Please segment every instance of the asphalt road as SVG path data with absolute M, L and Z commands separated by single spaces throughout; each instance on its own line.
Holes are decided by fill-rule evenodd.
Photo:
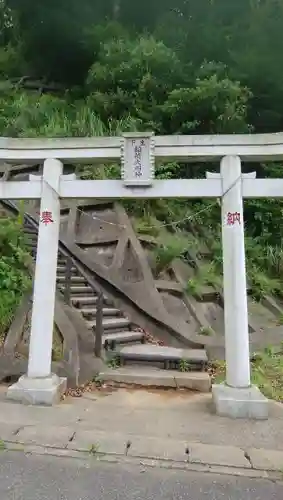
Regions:
M 124 465 L 101 462 L 94 459 L 85 461 L 69 458 L 34 455 L 27 456 L 22 453 L 2 451 L 0 455 L 0 498 L 4 500 L 130 500 L 271 500 L 283 498 L 283 484 L 263 480 L 178 471 L 155 468 L 144 469 L 139 465 Z

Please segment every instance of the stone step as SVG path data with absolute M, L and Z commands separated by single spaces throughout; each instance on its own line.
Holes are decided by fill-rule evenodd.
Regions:
M 84 286 L 76 285 L 71 284 L 70 288 L 71 292 L 71 294 L 83 294 L 88 295 L 94 293 L 95 293 L 91 287 L 87 285 Z M 60 289 L 64 290 L 65 286 L 61 285 Z
M 189 370 L 194 367 L 200 367 L 202 368 L 207 364 L 208 360 L 206 352 L 204 349 L 186 349 L 148 344 L 146 345 L 129 346 L 121 348 L 117 353 L 122 362 L 128 361 L 147 362 L 154 362 L 165 363 L 166 367 L 170 369 L 170 363 L 180 366 L 181 362 L 184 366 L 184 370 Z
M 57 263 L 57 265 L 62 266 L 66 266 L 66 259 L 61 258 L 63 257 L 58 256 Z
M 113 308 L 103 307 L 103 315 L 106 316 L 116 316 L 120 315 L 120 310 L 115 308 Z M 81 308 L 79 309 L 83 316 L 86 317 L 95 316 L 97 312 L 97 309 L 95 308 Z
M 83 276 L 73 275 L 69 278 L 71 278 L 71 282 L 80 283 L 86 283 L 86 281 L 84 277 Z M 58 276 L 57 274 L 57 282 L 59 282 L 63 284 L 65 281 L 65 276 Z
M 96 304 L 98 300 L 98 296 L 97 295 L 89 296 L 82 296 L 78 295 L 80 296 L 73 296 L 71 297 L 71 301 L 73 305 L 85 306 L 87 305 L 90 307 Z
M 83 308 L 88 309 L 94 309 L 98 299 L 98 297 L 95 291 L 94 290 L 93 295 L 80 296 L 80 295 L 75 296 L 73 301 L 73 297 L 71 297 L 74 306 L 79 308 L 79 309 Z M 103 307 L 115 308 L 112 300 L 107 298 L 108 297 L 104 297 L 103 302 Z
M 149 387 L 183 388 L 204 393 L 210 392 L 211 388 L 211 379 L 208 373 L 204 372 L 181 372 L 174 370 L 164 370 L 152 367 L 138 366 L 131 365 L 131 366 L 115 368 L 116 369 L 107 368 L 99 374 L 100 379 L 104 382 L 110 381 L 118 383 L 130 384 Z
M 60 273 L 66 273 L 67 268 L 66 265 L 57 265 L 57 276 Z M 75 272 L 77 271 L 76 267 L 72 267 L 71 270 L 71 272 Z
M 130 323 L 130 321 L 126 318 L 121 317 L 109 318 L 105 317 L 107 318 L 103 318 L 103 327 L 105 330 L 112 329 L 124 328 L 129 327 Z M 91 329 L 96 326 L 96 321 L 86 321 L 87 326 L 90 330 Z
M 118 332 L 106 334 L 104 334 L 102 338 L 103 340 L 103 344 L 106 348 L 106 343 L 108 343 L 110 349 L 114 349 L 116 344 L 120 344 L 134 342 L 139 342 L 143 341 L 144 335 L 142 332 L 129 331 L 126 331 L 122 332 Z

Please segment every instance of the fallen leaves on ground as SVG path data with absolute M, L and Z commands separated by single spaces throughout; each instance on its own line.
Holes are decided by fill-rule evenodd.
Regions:
M 102 383 L 99 379 L 99 374 L 97 378 L 90 382 L 75 388 L 69 388 L 62 397 L 64 398 L 68 396 L 75 397 L 82 397 L 83 393 L 98 391 L 103 392 L 107 392 L 116 390 L 119 388 L 139 388 L 133 384 L 128 384 L 116 383 L 112 382 Z M 132 330 L 135 331 L 144 333 L 145 339 L 147 344 L 164 346 L 164 342 L 155 338 L 155 337 L 148 332 L 143 329 L 139 327 L 137 327 Z

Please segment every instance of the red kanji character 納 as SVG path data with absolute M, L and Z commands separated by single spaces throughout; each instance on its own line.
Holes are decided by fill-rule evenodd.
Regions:
M 234 218 L 234 222 L 238 222 L 239 225 L 241 223 L 240 214 L 239 212 L 236 212 L 233 214 Z
M 232 225 L 234 224 L 233 219 L 233 214 L 229 212 L 227 215 L 227 225 Z
M 52 216 L 52 212 L 48 211 L 43 211 L 41 214 L 41 216 L 40 221 L 44 223 L 46 225 L 54 222 Z
M 235 213 L 228 212 L 227 215 L 227 225 L 234 225 L 237 221 L 239 225 L 241 223 L 240 214 L 239 212 L 233 212 Z

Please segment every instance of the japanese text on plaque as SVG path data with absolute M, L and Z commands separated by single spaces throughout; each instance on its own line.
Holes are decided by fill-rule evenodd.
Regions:
M 139 178 L 143 176 L 142 167 L 142 157 L 143 147 L 145 146 L 145 142 L 143 139 L 139 141 L 135 140 L 132 140 L 132 144 L 134 151 L 134 174 L 135 178 Z

